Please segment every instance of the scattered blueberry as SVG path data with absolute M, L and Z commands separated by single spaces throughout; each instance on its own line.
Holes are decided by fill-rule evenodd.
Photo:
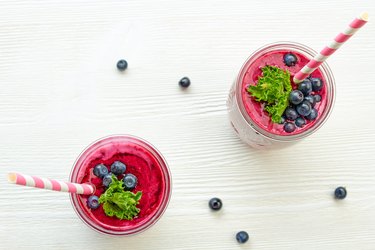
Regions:
M 303 99 L 309 102 L 310 102 L 312 108 L 313 107 L 314 107 L 316 103 L 316 101 L 314 97 L 315 96 L 309 95 L 307 96 Z
M 321 101 L 322 98 L 321 95 L 317 94 L 318 95 L 314 95 L 314 98 L 316 103 Z
M 289 100 L 292 104 L 297 105 L 301 103 L 304 99 L 304 97 L 303 93 L 299 90 L 294 90 L 292 91 L 291 91 L 289 96 Z
M 103 186 L 108 187 L 109 187 L 109 186 L 112 182 L 112 174 L 106 174 L 103 178 L 102 182 Z
M 318 115 L 318 111 L 314 108 L 315 109 L 312 109 L 309 115 L 305 116 L 306 119 L 310 120 L 314 120 L 316 119 Z
M 242 244 L 248 241 L 249 237 L 248 233 L 244 231 L 241 231 L 236 234 L 236 240 L 239 241 L 237 242 Z
M 209 202 L 209 207 L 213 210 L 217 211 L 221 209 L 223 204 L 222 205 L 222 201 L 218 198 L 215 197 L 215 198 L 210 199 Z
M 123 174 L 126 170 L 126 165 L 123 163 L 119 161 L 115 161 L 111 166 L 111 168 L 110 168 L 112 173 L 116 175 L 118 175 Z
M 179 81 L 179 85 L 184 88 L 186 88 L 190 86 L 190 82 L 191 83 L 189 78 L 188 77 L 184 77 Z
M 337 187 L 335 190 L 334 194 L 337 199 L 344 199 L 347 195 L 347 193 L 346 188 L 339 186 L 341 187 Z
M 130 190 L 134 189 L 137 184 L 137 177 L 132 174 L 126 174 L 123 179 L 124 184 L 125 188 L 125 190 Z
M 285 115 L 288 120 L 295 120 L 298 116 L 297 111 L 292 107 L 287 107 L 285 111 Z
M 297 62 L 297 58 L 294 54 L 290 53 L 288 53 L 284 55 L 283 60 L 284 58 L 284 62 L 287 66 L 292 67 L 290 66 L 295 66 Z
M 311 105 L 309 101 L 304 101 L 296 107 L 297 112 L 302 116 L 307 116 L 311 113 L 312 109 Z
M 107 173 L 108 175 L 108 170 L 106 166 L 104 164 L 100 164 L 96 166 L 95 166 L 93 170 L 94 175 L 100 178 L 103 178 Z
M 316 92 L 321 90 L 323 86 L 323 81 L 319 78 L 311 78 L 310 81 L 311 79 L 312 86 L 312 90 Z
M 117 66 L 118 70 L 123 71 L 127 69 L 128 65 L 127 61 L 123 59 L 122 59 L 117 62 Z
M 93 209 L 97 209 L 100 205 L 98 200 L 99 200 L 98 196 L 92 195 L 87 199 L 87 204 L 89 208 Z
M 302 117 L 298 117 L 295 121 L 295 124 L 296 126 L 301 128 L 302 127 L 306 124 L 305 118 L 304 120 Z
M 286 122 L 284 125 L 284 131 L 288 133 L 292 133 L 296 128 L 295 124 L 290 122 Z
M 309 95 L 312 91 L 312 85 L 310 80 L 308 79 L 303 80 L 301 83 L 298 84 L 298 90 L 300 90 L 305 96 Z

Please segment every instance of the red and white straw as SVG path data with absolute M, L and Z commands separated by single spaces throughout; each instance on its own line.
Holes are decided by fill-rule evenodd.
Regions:
M 47 189 L 55 191 L 68 192 L 72 193 L 88 195 L 92 194 L 96 191 L 93 186 L 89 184 L 81 184 L 66 182 L 50 179 L 33 176 L 16 173 L 8 173 L 8 181 L 15 184 L 43 189 Z
M 295 83 L 299 83 L 303 81 L 307 77 L 317 68 L 332 54 L 342 45 L 357 31 L 364 25 L 368 22 L 368 13 L 362 13 L 359 17 L 355 18 L 343 32 L 339 33 L 331 43 L 327 46 L 296 74 L 293 79 Z

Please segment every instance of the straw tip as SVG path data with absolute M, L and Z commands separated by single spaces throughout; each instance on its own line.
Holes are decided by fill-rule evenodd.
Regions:
M 361 19 L 365 21 L 368 21 L 368 13 L 367 12 L 363 12 L 362 14 L 361 12 L 360 19 Z
M 7 178 L 8 182 L 13 183 L 15 183 L 17 178 L 15 173 L 8 173 Z

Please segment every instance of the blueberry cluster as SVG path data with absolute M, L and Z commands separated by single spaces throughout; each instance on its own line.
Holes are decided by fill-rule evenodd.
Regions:
M 284 115 L 280 124 L 284 124 L 284 132 L 291 133 L 295 131 L 296 127 L 302 128 L 306 124 L 306 120 L 312 121 L 316 119 L 318 115 L 318 111 L 314 107 L 316 103 L 321 101 L 321 96 L 319 92 L 323 87 L 323 83 L 322 79 L 310 77 L 306 79 L 302 82 L 298 84 L 298 88 L 290 92 L 289 98 L 289 102 L 290 106 L 285 110 Z
M 93 169 L 93 174 L 98 177 L 102 179 L 102 185 L 106 188 L 108 188 L 112 182 L 112 175 L 119 176 L 123 177 L 124 188 L 126 191 L 130 191 L 134 189 L 136 187 L 137 183 L 137 177 L 134 175 L 129 173 L 125 174 L 126 169 L 126 165 L 123 163 L 119 161 L 115 161 L 111 166 L 109 172 L 108 169 L 104 164 L 100 164 L 96 165 Z M 88 207 L 92 209 L 95 209 L 99 207 L 98 197 L 94 195 L 93 195 L 88 198 L 87 203 Z
M 223 205 L 223 204 L 220 198 L 214 197 L 215 198 L 211 198 L 208 203 L 210 208 L 214 211 L 217 211 L 221 209 Z M 334 196 L 335 198 L 340 200 L 345 199 L 347 195 L 347 191 L 345 187 L 340 186 L 336 188 L 334 192 Z M 236 235 L 236 239 L 238 243 L 242 244 L 247 242 L 249 239 L 249 234 L 245 231 L 239 231 Z
M 222 200 L 216 197 L 214 197 L 209 200 L 208 204 L 211 210 L 212 209 L 213 211 L 217 211 L 221 209 L 223 205 Z M 239 231 L 236 235 L 236 239 L 238 243 L 242 244 L 248 241 L 249 240 L 249 236 L 247 232 L 245 231 Z

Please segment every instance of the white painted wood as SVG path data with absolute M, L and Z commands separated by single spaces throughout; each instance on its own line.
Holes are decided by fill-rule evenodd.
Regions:
M 375 249 L 375 134 L 374 130 L 375 80 L 375 27 L 371 19 L 375 12 L 375 1 L 295 1 L 272 0 L 268 1 L 174 1 L 170 0 L 148 1 L 42 1 L 0 0 L 0 167 L 0 249 L 278 249 Z M 296 145 L 282 150 L 262 152 L 249 148 L 237 139 L 228 124 L 225 103 L 229 88 L 242 63 L 251 52 L 264 44 L 280 40 L 297 41 L 319 50 L 347 25 L 351 19 L 365 10 L 370 13 L 370 22 L 328 60 L 337 81 L 337 99 L 333 114 L 320 131 Z M 142 137 L 153 143 L 165 155 L 173 174 L 173 196 L 169 207 L 163 218 L 151 230 L 130 238 L 113 238 L 100 235 L 86 227 L 73 212 L 67 194 L 16 186 L 6 183 L 6 172 L 13 171 L 59 179 L 67 179 L 72 165 L 80 152 L 91 142 L 101 137 L 117 133 L 128 133 Z M 225 208 L 219 213 L 210 212 L 206 203 L 213 195 L 222 198 Z M 337 185 L 345 185 L 349 193 L 347 199 L 338 202 L 331 197 Z M 251 240 L 240 247 L 233 237 L 238 230 L 248 230 Z M 176 83 L 182 76 L 189 76 L 193 83 L 187 91 L 181 91 Z M 129 69 L 123 74 L 116 71 L 115 64 L 120 57 L 129 60 Z

